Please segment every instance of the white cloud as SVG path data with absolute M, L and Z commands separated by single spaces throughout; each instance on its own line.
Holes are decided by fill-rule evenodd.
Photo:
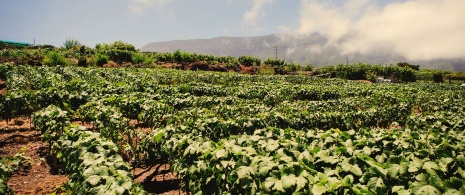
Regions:
M 252 9 L 243 14 L 243 23 L 245 27 L 250 29 L 254 32 L 257 32 L 261 30 L 258 26 L 258 22 L 265 16 L 265 12 L 262 9 L 264 5 L 268 4 L 273 2 L 273 0 L 252 0 Z
M 285 25 L 278 25 L 277 28 L 279 33 L 283 33 L 288 34 L 292 32 L 292 30 L 289 26 Z
M 305 34 L 315 32 L 319 32 L 325 35 L 330 39 L 329 44 L 338 45 L 347 53 L 359 52 L 365 53 L 374 49 L 388 48 L 412 60 L 427 60 L 437 58 L 465 58 L 465 21 L 462 13 L 465 8 L 465 1 L 461 0 L 409 0 L 401 2 L 392 2 L 382 7 L 377 6 L 375 0 L 357 0 L 347 1 L 342 5 L 320 0 L 301 0 L 300 23 L 297 33 Z M 345 41 L 341 42 L 342 37 Z
M 345 35 L 352 30 L 351 27 L 355 19 L 358 18 L 361 12 L 372 6 L 372 0 L 359 0 L 345 1 L 344 6 L 339 6 L 335 3 L 330 1 L 308 0 L 301 0 L 301 8 L 300 25 L 297 33 L 304 34 L 315 32 L 319 32 L 329 37 L 331 43 Z
M 296 48 L 287 48 L 286 51 L 286 55 L 288 56 L 295 52 Z
M 152 7 L 156 5 L 162 5 L 170 2 L 173 0 L 131 0 L 131 4 L 128 6 L 131 13 L 141 14 L 142 13 L 146 10 L 145 9 Z

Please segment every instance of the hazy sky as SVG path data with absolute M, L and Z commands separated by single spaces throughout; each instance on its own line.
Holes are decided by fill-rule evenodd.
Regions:
M 0 39 L 14 40 L 31 42 L 35 38 L 37 44 L 51 44 L 60 47 L 67 37 L 77 39 L 82 43 L 93 47 L 98 43 L 109 43 L 119 40 L 133 44 L 139 48 L 150 42 L 186 39 L 209 38 L 221 36 L 241 36 L 264 35 L 276 33 L 286 33 L 303 35 L 314 32 L 319 32 L 329 37 L 329 44 L 337 45 L 346 52 L 364 52 L 374 49 L 388 47 L 405 54 L 407 58 L 416 59 L 461 57 L 465 57 L 465 0 L 188 0 L 0 0 Z

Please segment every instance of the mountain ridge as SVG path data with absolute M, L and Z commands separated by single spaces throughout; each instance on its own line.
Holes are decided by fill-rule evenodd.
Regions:
M 151 42 L 142 47 L 139 51 L 150 52 L 172 52 L 178 49 L 184 51 L 221 56 L 232 56 L 237 57 L 247 55 L 257 57 L 263 60 L 276 57 L 275 50 L 277 45 L 278 53 L 278 58 L 303 65 L 310 64 L 317 66 L 321 66 L 341 64 L 352 63 L 387 64 L 395 64 L 399 62 L 407 62 L 411 64 L 418 64 L 422 68 L 436 69 L 458 71 L 462 72 L 465 71 L 465 59 L 444 59 L 422 60 L 409 60 L 405 57 L 392 51 L 388 48 L 373 50 L 366 53 L 356 53 L 344 54 L 343 50 L 336 45 L 328 44 L 329 40 L 327 37 L 318 33 L 313 33 L 308 35 L 299 35 L 275 34 L 260 36 L 238 37 L 230 37 L 224 36 L 205 39 L 196 39 L 178 40 L 158 42 Z

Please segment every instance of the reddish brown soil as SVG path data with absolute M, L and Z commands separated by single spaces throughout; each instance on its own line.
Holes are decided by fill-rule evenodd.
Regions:
M 60 188 L 69 180 L 65 175 L 58 174 L 56 167 L 51 164 L 48 148 L 46 143 L 40 141 L 42 137 L 39 131 L 31 130 L 27 119 L 13 119 L 7 126 L 6 121 L 0 121 L 0 145 L 1 149 L 0 154 L 0 158 L 8 156 L 13 156 L 17 153 L 22 152 L 28 157 L 31 158 L 31 167 L 21 170 L 13 174 L 8 182 L 8 184 L 16 194 L 50 194 L 56 190 L 57 194 L 61 194 Z
M 59 174 L 59 165 L 54 165 L 53 160 L 50 155 L 47 143 L 41 141 L 42 135 L 31 126 L 28 118 L 13 119 L 7 124 L 5 120 L 0 120 L 0 158 L 8 156 L 13 156 L 21 151 L 32 160 L 31 167 L 21 170 L 13 174 L 9 179 L 8 184 L 16 194 L 50 194 L 56 192 L 56 194 L 64 194 L 61 188 L 65 186 L 66 182 L 69 180 L 67 176 Z M 140 183 L 149 194 L 187 194 L 180 190 L 180 180 L 170 172 L 170 164 L 157 164 L 153 165 L 141 166 L 133 168 L 132 172 L 135 182 Z M 73 123 L 85 126 L 91 130 L 92 124 L 83 124 L 78 121 L 74 121 Z M 143 131 L 149 132 L 151 128 L 139 128 Z M 131 121 L 132 125 L 137 122 Z
M 5 81 L 0 79 L 0 95 L 2 95 L 6 94 L 6 90 Z
M 135 182 L 140 183 L 149 194 L 177 195 L 181 194 L 183 195 L 188 194 L 180 190 L 180 181 L 177 176 L 170 172 L 170 164 L 157 164 L 155 165 L 141 167 L 137 167 L 133 168 L 132 172 Z

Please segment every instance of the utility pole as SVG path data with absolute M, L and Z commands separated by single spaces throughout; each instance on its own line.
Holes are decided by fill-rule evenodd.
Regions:
M 349 57 L 346 57 L 347 61 L 347 66 L 349 63 Z
M 275 46 L 275 58 L 277 61 L 278 57 L 277 59 L 278 52 L 278 48 L 279 47 Z

